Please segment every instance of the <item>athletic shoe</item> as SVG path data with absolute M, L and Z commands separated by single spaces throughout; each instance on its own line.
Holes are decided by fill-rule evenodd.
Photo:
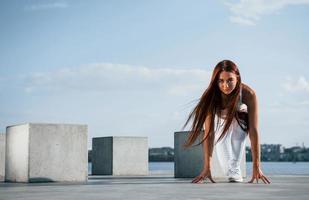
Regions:
M 243 178 L 242 178 L 240 169 L 238 168 L 234 168 L 236 169 L 229 169 L 228 172 L 228 178 L 229 182 L 243 182 Z

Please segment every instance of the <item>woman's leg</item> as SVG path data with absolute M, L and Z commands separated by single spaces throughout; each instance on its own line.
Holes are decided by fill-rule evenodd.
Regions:
M 245 149 L 246 136 L 247 136 L 245 132 L 238 126 L 236 126 L 232 132 L 231 137 L 231 143 L 232 155 L 232 159 L 230 160 L 229 167 L 231 169 L 240 170 L 240 163 L 242 159 Z
M 231 135 L 228 131 L 225 136 L 217 143 L 216 143 L 215 147 L 217 156 L 220 166 L 223 171 L 223 172 L 227 177 L 228 173 L 229 165 L 231 159 L 232 160 L 233 158 L 231 144 Z M 216 142 L 220 135 L 217 133 L 215 142 Z
M 233 132 L 231 136 L 231 142 L 232 146 L 233 156 L 235 160 L 240 162 L 242 158 L 243 154 L 245 150 L 246 134 L 243 130 L 242 130 L 233 131 Z

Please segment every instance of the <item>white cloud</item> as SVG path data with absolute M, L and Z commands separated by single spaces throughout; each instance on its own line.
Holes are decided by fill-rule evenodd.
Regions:
M 241 18 L 243 17 L 235 16 L 231 16 L 230 19 L 231 22 L 243 25 L 252 26 L 256 25 L 255 22 L 252 21 L 252 20 Z
M 301 76 L 296 80 L 295 80 L 289 77 L 286 78 L 286 82 L 283 84 L 282 85 L 286 91 L 287 90 L 289 92 L 301 91 L 302 92 L 309 92 L 309 83 L 307 79 L 305 77 Z
M 67 8 L 68 6 L 68 4 L 64 2 L 53 2 L 55 3 L 41 4 L 29 5 L 25 7 L 25 10 L 30 11 L 46 10 L 51 9 L 58 9 Z
M 228 7 L 232 14 L 233 15 L 229 17 L 231 22 L 243 25 L 254 25 L 262 16 L 266 15 L 270 15 L 279 13 L 279 11 L 290 5 L 303 5 L 309 4 L 309 0 L 243 0 L 237 1 L 237 3 L 233 2 L 233 4 L 230 0 L 226 0 L 225 3 Z
M 102 63 L 100 64 L 95 64 L 74 68 L 66 68 L 56 71 L 45 73 L 33 73 L 25 77 L 26 86 L 24 91 L 28 93 L 38 92 L 61 91 L 65 92 L 76 91 L 80 91 L 87 92 L 92 91 L 99 92 L 122 91 L 150 91 L 154 90 L 158 91 L 162 91 L 170 95 L 179 96 L 183 96 L 191 93 L 198 92 L 205 89 L 210 79 L 211 73 L 212 72 L 200 69 L 183 69 L 161 68 L 154 68 L 140 67 L 118 64 Z

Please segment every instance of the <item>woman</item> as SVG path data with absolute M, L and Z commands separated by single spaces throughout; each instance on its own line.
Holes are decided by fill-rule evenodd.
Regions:
M 270 183 L 269 179 L 262 172 L 260 164 L 260 146 L 258 130 L 258 111 L 257 98 L 253 89 L 242 83 L 239 71 L 235 63 L 229 60 L 223 60 L 216 65 L 213 72 L 210 84 L 201 97 L 199 102 L 190 114 L 184 126 L 185 127 L 191 119 L 193 120 L 190 135 L 183 147 L 191 147 L 195 141 L 202 136 L 202 140 L 198 144 L 203 144 L 204 154 L 204 167 L 200 174 L 192 180 L 192 184 L 202 182 L 205 178 L 209 178 L 211 182 L 215 183 L 211 174 L 210 165 L 213 149 L 216 148 L 219 162 L 224 172 L 229 178 L 229 182 L 241 182 L 243 181 L 240 169 L 240 161 L 245 149 L 245 139 L 248 134 L 251 143 L 253 170 L 252 179 L 248 182 L 252 184 L 255 179 L 258 184 L 259 178 L 266 184 Z

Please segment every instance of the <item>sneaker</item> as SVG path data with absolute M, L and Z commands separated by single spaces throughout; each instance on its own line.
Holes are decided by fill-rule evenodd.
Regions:
M 228 172 L 228 178 L 229 182 L 243 182 L 243 178 L 242 178 L 240 169 L 238 168 L 234 168 L 236 169 L 229 169 Z

